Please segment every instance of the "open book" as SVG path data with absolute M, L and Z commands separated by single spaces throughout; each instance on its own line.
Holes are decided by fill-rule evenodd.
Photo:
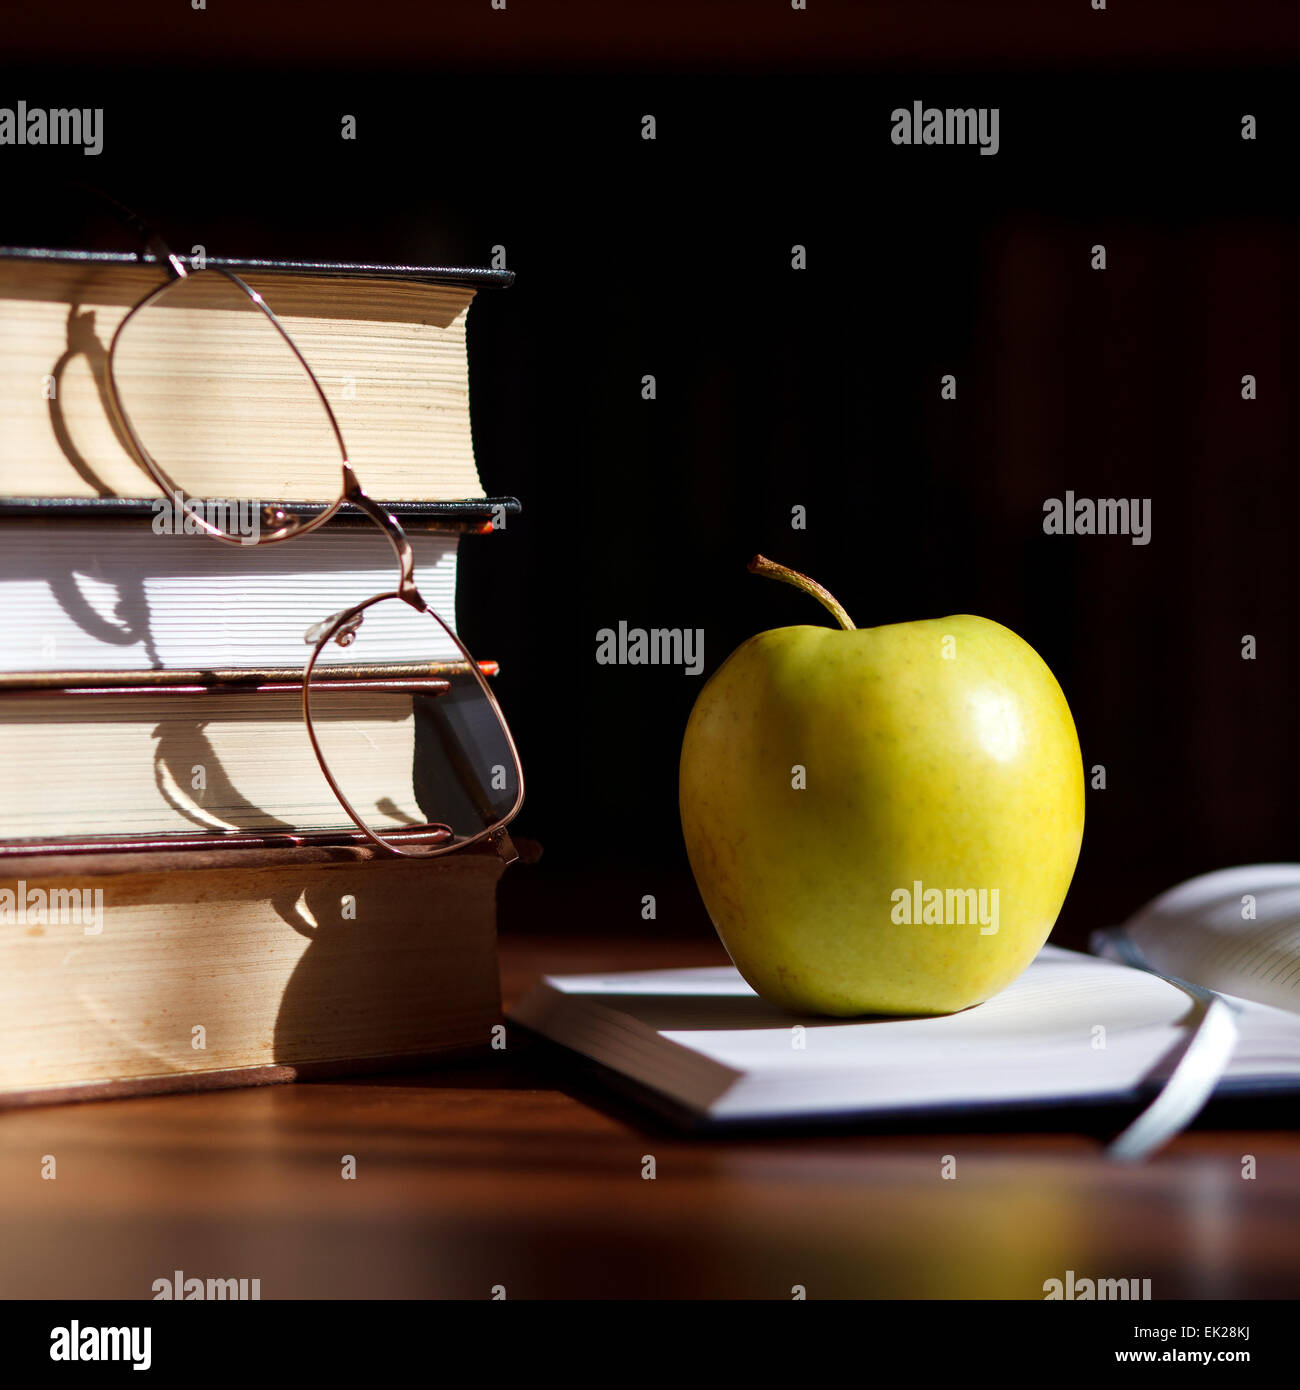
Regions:
M 1225 997 L 1211 1006 L 1233 1019 L 1202 1093 L 1300 1091 L 1300 865 L 1234 869 L 1195 880 L 1158 899 L 1094 948 L 1144 964 L 1144 968 L 1046 945 L 1026 972 L 1003 992 L 973 1009 L 941 1017 L 838 1019 L 794 1016 L 761 1001 L 732 967 L 545 978 L 512 1010 L 513 1019 L 667 1099 L 671 1110 L 708 1122 L 750 1122 L 922 1114 L 1094 1101 L 1136 1103 L 1155 1095 L 1188 1054 L 1190 1038 L 1206 1015 L 1207 989 Z

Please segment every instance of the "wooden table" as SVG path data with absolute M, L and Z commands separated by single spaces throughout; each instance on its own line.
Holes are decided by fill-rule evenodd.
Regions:
M 694 1140 L 668 1132 L 514 1031 L 508 1048 L 414 1075 L 50 1107 L 0 1115 L 0 1296 L 150 1298 L 154 1279 L 173 1275 L 260 1278 L 262 1297 L 489 1297 L 498 1285 L 511 1297 L 789 1297 L 802 1284 L 809 1297 L 1041 1298 L 1044 1280 L 1065 1275 L 1152 1279 L 1153 1297 L 1294 1297 L 1300 1293 L 1300 1136 L 1289 1130 L 1192 1131 L 1143 1167 L 1120 1166 L 1101 1158 L 1099 1137 L 1079 1132 L 847 1133 L 737 1140 Z M 634 969 L 719 960 L 716 943 L 514 936 L 503 943 L 503 984 L 509 999 L 542 970 Z M 56 1156 L 57 1179 L 41 1179 L 43 1155 Z M 956 1179 L 940 1176 L 945 1154 L 956 1157 Z M 355 1156 L 356 1179 L 341 1177 L 344 1155 Z M 1257 1177 L 1243 1178 L 1243 1155 L 1255 1155 Z M 655 1179 L 642 1178 L 647 1155 L 655 1158 Z

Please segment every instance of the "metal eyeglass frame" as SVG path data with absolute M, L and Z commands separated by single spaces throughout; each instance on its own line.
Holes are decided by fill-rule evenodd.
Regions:
M 219 267 L 190 268 L 170 250 L 162 238 L 128 209 L 109 198 L 124 221 L 144 237 L 146 247 L 167 274 L 167 280 L 140 299 L 117 324 L 107 353 L 106 390 L 113 418 L 138 461 L 167 495 L 180 497 L 188 516 L 206 533 L 227 544 L 248 544 L 247 539 L 226 534 L 198 510 L 189 507 L 184 493 L 148 451 L 123 404 L 116 375 L 117 351 L 124 331 L 139 314 L 196 276 L 221 276 L 263 314 L 298 361 L 319 400 L 339 448 L 342 470 L 342 487 L 339 497 L 321 513 L 306 519 L 269 506 L 263 509 L 276 524 L 269 533 L 260 533 L 254 544 L 280 544 L 326 524 L 345 504 L 352 504 L 377 524 L 393 548 L 399 567 L 398 586 L 330 616 L 308 630 L 304 640 L 314 645 L 302 675 L 302 711 L 311 746 L 324 777 L 349 818 L 369 841 L 384 851 L 401 856 L 427 858 L 454 852 L 487 839 L 507 863 L 519 857 L 506 828 L 518 813 L 524 798 L 524 775 L 512 732 L 481 670 L 457 634 L 423 598 L 414 581 L 414 555 L 408 539 L 396 518 L 366 494 L 348 461 L 343 435 L 321 384 L 280 320 L 259 294 L 236 275 Z M 427 843 L 429 833 L 444 830 L 452 837 L 452 827 L 434 822 L 381 835 L 367 825 L 339 786 L 322 751 L 312 719 L 310 696 L 313 671 L 331 641 L 342 647 L 351 645 L 368 609 L 394 598 L 437 621 L 460 653 L 494 715 L 509 750 L 515 777 L 516 796 L 508 812 L 471 836 L 432 846 Z M 391 688 L 392 682 L 351 682 L 350 687 Z M 413 849 L 403 845 L 423 837 L 425 842 Z

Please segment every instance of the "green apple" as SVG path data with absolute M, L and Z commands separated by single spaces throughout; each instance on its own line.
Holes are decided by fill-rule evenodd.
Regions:
M 688 720 L 680 762 L 680 813 L 689 860 L 706 907 L 736 967 L 760 997 L 791 1010 L 831 1015 L 949 1013 L 983 1002 L 1018 977 L 1043 945 L 1064 901 L 1081 849 L 1085 795 L 1079 740 L 1067 701 L 1047 665 L 1024 640 L 994 621 L 966 615 L 859 630 L 821 585 L 759 556 L 749 567 L 813 593 L 835 616 L 841 627 L 799 626 L 765 631 L 744 642 L 706 683 Z

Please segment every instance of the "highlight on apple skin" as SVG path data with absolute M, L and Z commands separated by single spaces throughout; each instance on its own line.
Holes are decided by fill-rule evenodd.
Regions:
M 793 1011 L 836 1016 L 943 1014 L 980 1004 L 1023 973 L 1047 938 L 1064 902 L 1081 849 L 1085 794 L 1081 752 L 1070 708 L 1053 674 L 1031 646 L 997 622 L 967 615 L 859 629 L 821 585 L 759 556 L 749 568 L 812 593 L 841 626 L 794 626 L 761 632 L 740 645 L 703 687 L 687 723 L 680 763 L 679 802 L 687 854 L 705 906 L 737 969 L 763 999 Z

